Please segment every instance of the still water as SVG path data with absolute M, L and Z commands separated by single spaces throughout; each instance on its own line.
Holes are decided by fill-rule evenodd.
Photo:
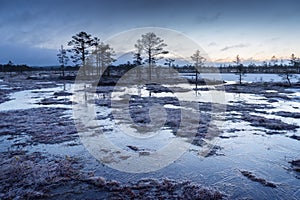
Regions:
M 112 169 L 107 163 L 102 163 L 96 159 L 80 140 L 76 141 L 77 145 L 69 145 L 70 142 L 58 144 L 41 144 L 25 147 L 32 152 L 37 151 L 45 152 L 53 156 L 58 155 L 72 155 L 80 157 L 83 161 L 86 170 L 93 170 L 98 175 L 110 179 L 114 179 L 125 183 L 143 178 L 168 178 L 180 180 L 188 180 L 219 189 L 227 194 L 229 198 L 250 199 L 300 199 L 300 184 L 299 173 L 292 171 L 288 162 L 295 159 L 299 159 L 300 145 L 298 140 L 286 137 L 293 134 L 300 136 L 299 128 L 294 132 L 287 131 L 283 134 L 271 135 L 266 134 L 267 129 L 260 127 L 252 127 L 249 122 L 241 120 L 232 120 L 225 117 L 221 122 L 222 137 L 216 137 L 209 142 L 219 147 L 216 154 L 205 158 L 201 153 L 203 147 L 189 144 L 185 152 L 171 163 L 155 171 L 144 173 L 128 173 L 121 170 Z M 100 101 L 110 97 L 118 102 L 122 102 L 127 94 L 138 95 L 145 98 L 150 96 L 147 88 L 134 86 L 125 88 L 119 88 L 111 93 L 111 88 L 107 87 L 100 88 L 102 92 L 107 94 L 98 97 L 88 91 L 74 89 L 71 83 L 67 87 L 60 86 L 53 88 L 20 91 L 10 94 L 11 101 L 0 104 L 0 112 L 18 109 L 27 109 L 48 106 L 54 107 L 75 108 L 71 105 L 57 104 L 46 105 L 38 104 L 42 99 L 53 97 L 54 93 L 65 90 L 72 92 L 78 96 L 67 96 L 58 98 L 65 98 L 80 104 L 80 101 L 85 102 L 87 106 L 92 105 L 93 111 L 97 119 L 93 119 L 95 124 L 100 128 L 107 139 L 124 152 L 129 152 L 128 145 L 136 146 L 150 153 L 160 150 L 176 137 L 170 129 L 164 126 L 156 131 L 150 138 L 136 139 L 136 135 L 126 134 L 124 130 L 135 132 L 131 123 L 121 123 L 109 115 L 114 111 L 108 106 L 100 105 L 92 101 L 88 101 L 84 95 L 92 96 Z M 249 113 L 269 118 L 279 119 L 287 123 L 300 125 L 300 119 L 276 116 L 272 113 L 279 111 L 299 112 L 300 104 L 299 96 L 300 92 L 297 88 L 288 89 L 290 93 L 284 93 L 292 99 L 290 100 L 279 99 L 275 102 L 271 103 L 262 95 L 248 93 L 238 94 L 222 91 L 222 101 L 217 97 L 221 93 L 213 88 L 207 91 L 201 91 L 197 94 L 191 85 L 183 84 L 176 86 L 185 89 L 177 93 L 167 92 L 152 93 L 150 97 L 165 101 L 165 97 L 171 97 L 183 102 L 192 102 L 200 105 L 208 102 L 221 103 L 226 106 L 231 105 L 237 106 L 237 109 L 229 112 L 225 110 L 218 114 L 225 116 L 242 115 L 238 108 L 239 104 L 268 104 L 274 107 L 270 109 L 249 110 Z M 266 187 L 243 176 L 240 172 L 242 170 L 252 171 L 257 177 L 265 179 L 276 184 L 277 188 Z M 190 108 L 183 103 L 178 105 L 166 101 L 160 109 L 179 110 L 188 110 L 188 112 L 199 112 L 194 108 Z M 2 136 L 0 140 L 3 152 L 15 140 L 7 140 L 6 136 Z M 248 81 L 262 81 L 258 76 L 249 75 L 243 80 Z M 274 80 L 277 75 L 264 76 L 263 81 Z M 71 111 L 66 111 L 65 116 L 74 117 Z M 187 141 L 183 139 L 176 144 L 186 145 Z M 225 80 L 232 81 L 236 78 L 232 75 Z M 172 114 L 177 112 L 171 112 L 165 117 L 173 118 Z M 210 111 L 199 111 L 208 114 L 215 114 Z M 176 147 L 172 153 L 176 154 Z M 227 77 L 226 73 L 221 76 Z M 146 163 L 135 163 L 137 165 Z

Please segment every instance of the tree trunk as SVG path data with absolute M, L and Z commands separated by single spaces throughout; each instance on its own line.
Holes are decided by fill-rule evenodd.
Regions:
M 151 80 L 151 75 L 152 77 L 151 70 L 151 65 L 152 61 L 151 63 L 152 59 L 151 50 L 148 50 L 148 60 L 149 58 L 148 63 L 149 67 L 148 65 L 149 69 L 148 67 L 148 79 Z
M 83 68 L 84 76 L 86 76 L 86 72 L 85 59 L 85 52 L 84 45 L 85 44 L 81 43 L 82 50 L 81 54 L 82 52 L 82 62 Z
M 291 86 L 291 84 L 290 79 L 288 73 L 286 76 L 289 86 Z
M 62 76 L 64 77 L 65 76 L 65 72 L 64 65 L 61 66 L 62 70 Z
M 196 81 L 196 93 L 197 95 L 197 91 L 198 81 L 198 72 L 196 70 L 196 79 L 195 77 Z

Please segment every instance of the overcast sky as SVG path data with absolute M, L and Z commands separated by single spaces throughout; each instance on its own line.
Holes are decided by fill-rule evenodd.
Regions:
M 172 29 L 183 33 L 197 42 L 208 54 L 214 61 L 231 61 L 238 53 L 242 59 L 258 60 L 269 59 L 274 55 L 279 58 L 288 58 L 293 53 L 300 58 L 300 1 L 295 0 L 275 1 L 261 1 L 256 0 L 248 1 L 238 0 L 234 1 L 216 0 L 187 0 L 183 1 L 167 0 L 132 0 L 86 1 L 26 0 L 0 0 L 0 63 L 6 63 L 10 60 L 17 64 L 40 65 L 57 65 L 57 50 L 61 44 L 66 45 L 73 35 L 81 31 L 85 31 L 104 40 L 111 36 L 130 29 L 153 26 Z

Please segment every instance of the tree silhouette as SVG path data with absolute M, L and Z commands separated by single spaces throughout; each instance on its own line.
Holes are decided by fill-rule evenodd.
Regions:
M 102 42 L 98 44 L 96 50 L 93 51 L 93 55 L 95 55 L 96 59 L 96 63 L 100 64 L 99 65 L 99 74 L 100 74 L 104 73 L 105 67 L 108 76 L 110 75 L 109 66 L 112 62 L 116 61 L 113 57 L 115 53 L 114 52 L 112 48 L 107 44 L 105 44 Z
M 12 61 L 10 59 L 9 62 L 8 61 L 7 66 L 13 66 L 14 65 Z
M 176 61 L 174 60 L 176 59 L 169 58 L 165 59 L 165 63 L 164 64 L 168 66 L 169 70 L 170 73 L 170 68 L 175 64 L 172 64 Z
M 142 60 L 143 60 L 141 56 L 142 56 L 142 49 L 141 45 L 135 45 L 135 46 L 137 50 L 135 54 L 134 52 L 134 59 L 133 63 L 137 66 L 143 65 L 142 64 Z
M 297 63 L 297 59 L 295 55 L 293 54 L 291 55 L 290 64 L 294 67 L 296 67 Z
M 201 55 L 200 50 L 196 50 L 196 51 L 191 57 L 191 58 L 194 62 L 194 66 L 196 69 L 196 75 L 195 73 L 196 79 L 196 87 L 197 89 L 198 77 L 199 71 L 201 71 L 201 68 L 204 64 L 206 60 L 206 58 L 202 56 Z
M 63 78 L 65 75 L 65 67 L 67 64 L 69 60 L 68 55 L 67 57 L 67 52 L 63 47 L 63 46 L 62 44 L 60 50 L 59 48 L 59 53 L 57 54 L 58 60 L 59 64 L 60 62 L 62 73 Z
M 93 47 L 94 45 L 95 49 L 93 52 L 94 56 L 95 54 L 96 66 L 96 74 L 99 75 L 101 74 L 100 58 L 99 51 L 100 39 L 97 37 L 96 36 L 93 40 Z
M 94 41 L 89 33 L 88 35 L 87 33 L 82 31 L 82 32 L 79 33 L 73 36 L 71 41 L 69 41 L 68 45 L 73 47 L 69 50 L 74 54 L 71 57 L 71 58 L 76 65 L 80 60 L 81 62 L 81 66 L 83 66 L 83 71 L 85 76 L 86 74 L 86 66 L 85 64 L 86 58 L 89 53 L 88 49 L 92 46 Z
M 290 62 L 290 66 L 288 65 L 286 65 L 282 66 L 282 73 L 279 74 L 279 76 L 280 76 L 285 80 L 286 80 L 290 87 L 291 86 L 292 86 L 291 80 L 292 78 L 296 78 L 295 72 L 296 73 L 298 72 L 297 68 L 296 68 L 299 62 L 299 61 L 293 53 L 291 56 Z
M 141 36 L 142 38 L 137 40 L 137 42 L 135 45 L 136 48 L 141 50 L 142 53 L 142 51 L 147 55 L 148 69 L 148 76 L 150 80 L 151 78 L 151 69 L 152 65 L 158 60 L 163 58 L 162 57 L 158 55 L 167 54 L 168 52 L 164 50 L 164 46 L 165 47 L 168 45 L 164 43 L 164 40 L 157 36 L 156 35 L 155 33 L 151 32 L 144 34 Z
M 137 45 L 135 46 L 137 50 L 135 54 L 134 52 L 134 60 L 133 62 L 134 64 L 137 68 L 137 74 L 139 81 L 141 78 L 141 72 L 140 67 L 142 64 L 142 60 L 143 60 L 141 56 L 142 52 L 142 48 L 141 45 Z
M 293 54 L 292 53 L 290 62 L 293 67 L 294 67 L 298 74 L 299 72 L 300 74 L 300 58 L 298 58 Z
M 242 82 L 242 77 L 244 74 L 244 67 L 242 63 L 241 64 L 241 60 L 238 54 L 236 57 L 236 60 L 233 61 L 236 65 L 237 72 L 236 73 L 238 74 L 239 78 L 239 84 L 243 83 Z
M 272 66 L 277 66 L 278 60 L 275 56 L 275 55 L 271 57 L 271 60 Z

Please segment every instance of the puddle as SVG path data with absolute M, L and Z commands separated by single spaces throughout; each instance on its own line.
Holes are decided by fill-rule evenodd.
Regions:
M 10 100 L 0 104 L 0 111 L 7 111 L 14 110 L 27 109 L 43 107 L 56 107 L 67 108 L 71 108 L 71 105 L 57 104 L 48 105 L 44 105 L 40 104 L 43 99 L 45 99 L 53 97 L 54 93 L 57 92 L 62 91 L 64 88 L 70 90 L 72 86 L 70 85 L 72 84 L 67 84 L 67 86 L 61 85 L 59 87 L 49 88 L 37 89 L 29 90 L 25 90 L 12 93 L 9 96 Z M 57 100 L 66 99 L 70 100 L 71 102 L 71 96 L 61 96 L 56 98 Z
M 193 151 L 187 153 L 172 165 L 155 174 L 155 176 L 163 175 L 178 178 L 185 178 L 197 182 L 201 178 L 201 183 L 205 182 L 209 185 L 213 185 L 230 194 L 230 198 L 252 198 L 256 199 L 261 198 L 267 199 L 274 198 L 292 196 L 300 190 L 299 181 L 295 176 L 287 171 L 289 167 L 288 161 L 298 158 L 300 149 L 299 141 L 289 138 L 284 135 L 273 135 L 269 136 L 264 133 L 268 130 L 261 127 L 253 127 L 248 123 L 243 121 L 226 122 L 223 127 L 228 130 L 223 134 L 229 138 L 223 139 L 216 139 L 214 144 L 223 148 L 219 151 L 225 156 L 215 156 L 207 158 L 202 158 L 193 150 L 199 151 L 199 147 L 192 146 Z M 237 105 L 245 103 L 256 105 L 270 105 L 275 108 L 256 109 L 262 111 L 267 112 L 267 114 L 256 113 L 254 109 L 252 114 L 263 116 L 267 118 L 275 118 L 289 124 L 300 124 L 300 120 L 296 119 L 271 115 L 270 113 L 278 111 L 299 112 L 295 107 L 299 108 L 300 104 L 299 102 L 281 100 L 270 104 L 267 98 L 261 95 L 243 93 L 239 94 L 233 93 L 226 93 L 224 98 L 211 98 L 220 96 L 219 91 L 198 91 L 197 95 L 194 91 L 176 93 L 152 94 L 158 97 L 170 97 L 174 96 L 181 100 L 187 101 L 208 102 L 220 103 L 228 105 Z M 268 188 L 246 179 L 237 171 L 245 169 L 257 172 L 259 176 L 263 177 L 279 185 L 276 189 L 272 188 Z M 167 104 L 163 107 L 174 109 L 181 109 L 183 107 Z M 291 94 L 281 94 L 288 96 L 298 96 L 297 91 Z M 240 116 L 239 110 L 231 112 Z M 266 92 L 278 92 L 273 89 Z M 184 84 L 183 88 L 190 88 Z M 297 134 L 300 134 L 299 129 L 297 129 Z M 176 170 L 180 168 L 180 173 Z M 172 173 L 173 170 L 177 172 Z
M 138 174 L 127 173 L 110 168 L 95 159 L 87 150 L 78 138 L 73 140 L 57 144 L 38 144 L 26 147 L 29 152 L 46 152 L 54 157 L 58 155 L 65 156 L 77 156 L 83 159 L 84 169 L 93 171 L 96 175 L 126 183 L 144 178 L 163 178 L 168 177 L 178 180 L 189 180 L 193 182 L 214 187 L 228 194 L 230 199 L 283 199 L 296 197 L 300 190 L 299 180 L 294 174 L 287 170 L 290 166 L 288 161 L 299 159 L 300 146 L 298 140 L 287 137 L 290 133 L 300 135 L 299 129 L 294 132 L 286 131 L 286 134 L 270 135 L 265 134 L 268 130 L 263 127 L 252 127 L 249 122 L 243 120 L 242 116 L 244 113 L 262 116 L 262 117 L 278 119 L 289 124 L 300 124 L 300 119 L 277 116 L 273 113 L 278 111 L 299 112 L 300 103 L 293 99 L 289 101 L 280 99 L 276 102 L 270 103 L 264 95 L 244 93 L 239 94 L 233 93 L 223 93 L 210 86 L 209 91 L 204 90 L 207 86 L 196 92 L 190 84 L 177 84 L 178 92 L 151 92 L 144 87 L 119 88 L 112 93 L 112 100 L 123 101 L 125 96 L 129 94 L 144 98 L 152 97 L 165 101 L 170 97 L 177 99 L 181 102 L 195 102 L 202 107 L 211 102 L 232 106 L 236 109 L 225 112 L 229 116 L 234 116 L 234 120 L 230 118 L 223 123 L 221 137 L 216 137 L 209 142 L 218 147 L 217 154 L 207 157 L 201 156 L 200 152 L 204 149 L 200 146 L 190 145 L 189 150 L 171 164 L 166 167 L 154 172 Z M 167 125 L 145 138 L 136 138 L 137 131 L 128 123 L 124 123 L 113 118 L 111 108 L 107 105 L 101 105 L 93 102 L 85 102 L 90 93 L 82 91 L 81 95 L 76 96 L 75 102 L 86 103 L 86 107 L 93 104 L 95 116 L 87 125 L 89 130 L 101 129 L 104 136 L 122 150 L 130 152 L 136 151 L 140 148 L 148 152 L 154 152 L 167 145 L 168 141 L 176 137 Z M 10 94 L 11 101 L 0 104 L 0 111 L 46 107 L 57 107 L 72 108 L 72 105 L 43 105 L 37 103 L 44 99 L 53 98 L 54 93 L 65 90 L 71 92 L 72 85 L 61 85 L 53 88 L 33 90 L 26 90 Z M 258 177 L 276 184 L 277 188 L 271 188 L 250 180 L 243 176 L 240 172 L 241 170 L 250 171 Z M 16 143 L 25 141 L 27 139 L 21 135 L 9 140 L 9 136 L 0 136 L 1 152 Z M 161 108 L 171 111 L 171 117 L 175 116 L 174 110 L 185 110 L 193 113 L 196 109 L 166 101 Z M 99 100 L 105 100 L 109 98 L 109 92 L 113 91 L 111 87 L 99 87 L 100 95 L 92 95 Z M 255 109 L 250 106 L 240 110 L 239 107 L 250 103 L 253 107 L 259 105 L 270 105 L 275 108 L 268 107 Z M 290 89 L 289 94 L 281 93 L 292 98 L 297 97 L 299 90 Z M 72 96 L 56 96 L 56 101 L 65 99 L 73 101 Z M 66 110 L 61 117 L 72 117 L 72 110 Z M 205 109 L 200 112 L 210 116 L 210 109 Z M 275 90 L 266 90 L 267 93 L 278 92 Z M 138 105 L 133 109 L 141 109 L 142 105 Z M 182 140 L 179 144 L 183 145 L 186 141 Z M 120 107 L 119 110 L 129 108 Z M 167 85 L 164 87 L 172 87 Z
M 0 85 L 0 89 L 5 90 L 9 90 L 13 88 L 8 87 L 10 86 L 4 85 Z
M 267 90 L 264 92 L 269 93 L 277 93 L 277 91 L 275 90 Z

